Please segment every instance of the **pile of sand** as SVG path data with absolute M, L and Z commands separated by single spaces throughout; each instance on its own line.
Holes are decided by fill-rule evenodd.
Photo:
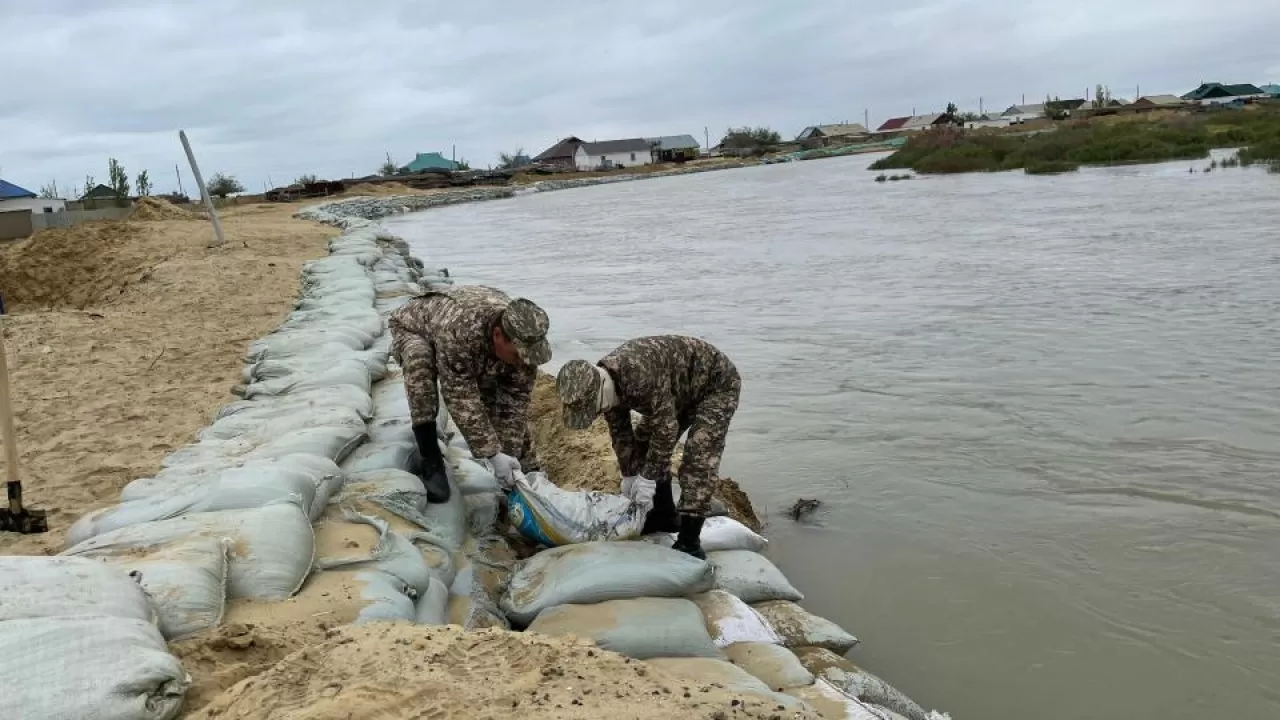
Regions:
M 572 430 L 563 424 L 561 403 L 555 389 L 554 377 L 540 372 L 534 388 L 530 411 L 538 457 L 547 473 L 559 486 L 569 489 L 618 493 L 620 484 L 620 470 L 615 457 L 606 423 L 600 417 L 585 431 Z M 731 517 L 758 531 L 762 527 L 745 492 L 731 479 L 722 477 L 714 495 L 726 504 Z M 673 474 L 678 473 L 680 453 L 679 447 L 673 459 Z
M 202 216 L 164 200 L 152 197 L 141 197 L 135 202 L 135 206 L 129 216 L 129 220 L 142 221 L 179 220 L 193 220 L 204 219 Z
M 404 624 L 377 624 L 334 629 L 323 643 L 292 654 L 261 675 L 242 681 L 191 717 L 248 720 L 451 718 L 544 718 L 548 720 L 596 720 L 609 717 L 662 720 L 690 718 L 725 720 L 732 718 L 814 718 L 810 713 L 791 713 L 766 700 L 731 694 L 721 685 L 678 676 L 576 640 L 493 630 L 466 632 L 455 626 L 427 627 Z
M 360 183 L 345 189 L 342 195 L 381 196 L 404 195 L 416 194 L 420 192 L 398 182 L 387 182 L 385 183 Z

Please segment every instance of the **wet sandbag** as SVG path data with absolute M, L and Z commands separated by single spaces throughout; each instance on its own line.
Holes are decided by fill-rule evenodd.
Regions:
M 594 541 L 630 540 L 639 538 L 646 517 L 646 508 L 623 495 L 591 491 L 572 491 L 559 489 L 541 471 L 526 474 L 516 473 L 516 486 L 507 493 L 508 521 L 521 535 L 535 542 L 551 547 Z
M 362 350 L 369 347 L 380 333 L 367 333 L 349 328 L 316 328 L 304 330 L 280 331 L 269 334 L 250 344 L 245 354 L 245 361 L 254 362 L 267 353 L 279 353 L 283 354 L 304 353 L 313 348 L 333 344 L 339 345 L 351 350 Z
M 502 532 L 502 519 L 504 514 L 500 498 L 497 493 L 474 493 L 463 497 L 466 506 L 467 518 L 467 524 L 470 534 L 475 537 L 484 537 L 497 534 Z
M 245 399 L 250 400 L 257 398 L 284 395 L 296 392 L 343 385 L 350 385 L 368 393 L 371 389 L 372 381 L 368 368 L 362 361 L 355 359 L 344 359 L 324 368 L 296 372 L 288 375 L 270 380 L 253 382 L 240 388 L 238 393 Z
M 407 471 L 415 471 L 421 462 L 416 443 L 376 443 L 368 442 L 355 449 L 342 463 L 343 470 L 349 474 L 388 469 Z
M 588 605 L 562 605 L 545 609 L 529 626 L 527 631 L 551 635 L 572 635 L 593 640 L 599 647 L 641 660 L 657 657 L 723 657 L 707 633 L 700 611 L 692 601 L 676 598 L 635 598 L 623 600 L 614 600 Z
M 782 639 L 759 613 L 735 596 L 723 590 L 712 590 L 692 598 L 703 614 L 709 633 L 716 645 L 723 648 L 735 643 L 750 642 L 782 644 Z
M 792 586 L 785 576 L 765 557 L 755 552 L 744 550 L 732 550 L 707 553 L 707 559 L 715 568 L 715 586 L 736 596 L 749 604 L 771 600 L 788 600 L 795 601 L 803 599 L 803 594 Z
M 415 622 L 417 592 L 400 578 L 374 569 L 357 570 L 327 570 L 316 573 L 317 589 L 322 586 L 329 587 L 327 582 L 343 577 L 343 586 L 353 596 L 346 598 L 360 607 L 353 624 L 363 624 L 373 622 Z
M 98 561 L 84 558 L 34 556 L 0 556 L 0 622 L 26 618 L 79 616 L 106 616 L 131 619 L 149 623 L 156 622 L 156 613 L 141 586 L 127 572 Z
M 180 467 L 170 468 L 153 477 L 135 479 L 121 491 L 121 499 L 125 502 L 167 494 L 176 494 L 193 487 L 216 484 L 226 479 L 233 481 L 249 481 L 256 479 L 266 483 L 283 482 L 285 478 L 303 477 L 315 486 L 314 499 L 308 510 L 309 517 L 316 518 L 322 513 L 332 494 L 342 487 L 344 476 L 337 464 L 328 458 L 306 454 L 293 454 L 276 457 L 236 460 L 234 465 L 223 467 Z
M 792 651 L 782 646 L 769 643 L 747 642 L 740 642 L 729 646 L 724 651 L 729 660 L 759 679 L 774 690 L 783 691 L 813 684 L 816 678 L 801 662 Z
M 286 432 L 266 442 L 258 443 L 248 439 L 214 440 L 190 444 L 170 454 L 161 463 L 166 469 L 183 468 L 193 472 L 208 471 L 244 464 L 254 460 L 268 460 L 294 455 L 311 455 L 340 463 L 352 451 L 368 438 L 363 428 L 349 426 L 304 427 Z
M 409 418 L 411 415 L 403 379 L 386 379 L 378 383 L 372 390 L 375 412 L 374 417 L 380 420 L 394 418 Z
M 380 315 L 370 306 L 319 309 L 313 310 L 294 310 L 281 326 L 282 330 L 345 327 L 354 328 L 375 338 L 384 331 L 384 322 Z
M 822 679 L 817 679 L 811 686 L 790 689 L 787 693 L 808 704 L 822 715 L 825 720 L 898 720 L 884 710 L 868 705 L 845 693 Z
M 928 720 L 930 715 L 919 705 L 888 683 L 845 658 L 825 648 L 813 647 L 795 648 L 795 653 L 806 669 L 840 690 L 864 702 L 880 706 L 900 715 L 908 720 Z
M 96 536 L 65 551 L 66 556 L 118 559 L 170 545 L 176 541 L 197 538 L 228 538 L 232 543 L 229 568 L 228 596 L 233 598 L 280 599 L 289 597 L 301 586 L 311 568 L 314 552 L 314 535 L 307 513 L 298 502 L 288 501 L 257 508 L 191 514 L 183 517 L 130 526 Z
M 368 423 L 369 442 L 381 444 L 388 443 L 416 444 L 416 438 L 413 431 L 411 419 L 407 418 L 391 418 L 387 419 L 376 419 Z
M 387 374 L 388 351 L 372 348 L 367 350 L 357 351 L 344 350 L 333 353 L 323 353 L 317 352 L 290 357 L 278 358 L 269 352 L 260 360 L 245 367 L 242 373 L 242 380 L 246 383 L 278 379 L 301 373 L 309 373 L 328 368 L 336 364 L 353 360 L 363 363 L 372 381 L 381 380 Z
M 191 486 L 169 493 L 148 497 L 93 511 L 82 516 L 68 529 L 64 543 L 69 547 L 106 532 L 142 523 L 170 519 L 194 513 L 261 507 L 279 501 L 295 498 L 310 511 L 315 510 L 316 485 L 305 473 L 273 472 L 258 474 L 229 472 L 210 482 Z M 311 516 L 309 511 L 309 519 L 316 520 L 318 515 Z
M 709 658 L 656 658 L 645 661 L 647 665 L 657 670 L 666 677 L 684 683 L 694 683 L 698 685 L 719 684 L 732 693 L 760 699 L 783 706 L 787 710 L 793 712 L 804 708 L 803 703 L 790 695 L 775 692 L 758 679 L 726 660 Z
M 713 516 L 706 519 L 699 537 L 703 552 L 713 552 L 727 550 L 749 550 L 755 552 L 761 552 L 769 541 L 740 522 L 728 516 Z M 675 543 L 676 533 L 654 533 L 643 537 L 645 541 L 670 547 Z
M 208 427 L 196 434 L 199 441 L 211 441 L 241 439 L 263 443 L 286 432 L 317 426 L 347 426 L 364 429 L 367 422 L 357 408 L 336 406 L 266 408 L 254 412 L 241 412 L 216 420 Z
M 16 619 L 0 622 L 0 672 L 5 688 L 1 713 L 8 720 L 167 720 L 177 716 L 191 679 L 170 653 L 158 629 L 150 623 L 129 618 L 84 616 Z
M 409 585 L 414 591 L 415 595 L 426 591 L 431 578 L 431 572 L 422 554 L 409 538 L 392 530 L 386 520 L 344 508 L 343 514 L 347 522 L 368 525 L 376 529 L 378 536 L 377 544 L 367 553 L 345 556 L 329 556 L 316 558 L 315 567 L 322 570 L 341 569 L 358 570 L 367 569 L 376 570 L 400 579 Z
M 784 645 L 791 648 L 810 646 L 826 648 L 842 656 L 858 643 L 858 639 L 833 622 L 809 612 L 792 602 L 786 601 L 771 601 L 754 604 L 752 608 L 759 613 L 782 639 Z
M 426 591 L 421 594 L 417 601 L 414 621 L 420 625 L 443 625 L 449 622 L 448 614 L 449 590 L 439 579 L 433 577 Z
M 517 569 L 501 602 L 501 608 L 512 621 L 520 625 L 529 625 L 543 609 L 558 605 L 595 603 L 610 600 L 643 597 L 685 597 L 710 590 L 714 581 L 712 565 L 683 553 L 640 542 L 590 542 L 550 549 L 533 556 Z
M 109 560 L 110 564 L 134 575 L 156 608 L 161 632 L 168 641 L 176 640 L 215 627 L 221 623 L 226 607 L 231 541 L 226 538 L 197 538 L 178 540 L 142 555 L 128 554 Z
M 475 461 L 466 449 L 452 445 L 448 445 L 444 452 L 447 474 L 465 496 L 480 493 L 497 493 L 502 491 L 501 486 L 495 475 L 479 463 Z
M 278 417 L 280 413 L 299 411 L 304 412 L 327 407 L 337 407 L 350 408 L 366 419 L 373 417 L 374 407 L 372 398 L 368 392 L 354 386 L 346 385 L 337 386 L 298 391 L 285 395 L 258 398 L 254 400 L 239 400 L 228 404 L 219 409 L 215 417 L 215 422 L 233 415 L 244 415 L 262 418 Z

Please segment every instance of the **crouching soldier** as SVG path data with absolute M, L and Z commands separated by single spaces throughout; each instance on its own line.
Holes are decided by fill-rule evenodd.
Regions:
M 678 532 L 674 548 L 703 559 L 699 536 L 719 477 L 719 467 L 728 429 L 739 402 L 741 382 L 737 368 L 727 356 L 707 342 L 693 337 L 669 335 L 637 338 L 624 343 L 593 366 L 584 360 L 571 360 L 558 372 L 557 387 L 563 406 L 564 423 L 572 429 L 586 429 L 600 412 L 604 414 L 623 477 L 622 491 L 638 502 L 653 502 L 643 532 Z M 670 471 L 673 453 L 681 434 L 688 432 L 679 474 L 681 497 L 678 513 L 674 501 Z M 631 413 L 634 409 L 644 419 L 633 428 Z
M 546 336 L 550 321 L 544 310 L 525 298 L 512 299 L 497 289 L 484 286 L 454 286 L 427 292 L 397 309 L 389 318 L 393 354 L 402 367 L 415 438 L 422 460 L 422 475 L 429 502 L 446 502 L 450 494 L 443 456 L 437 438 L 437 411 L 441 397 L 475 457 L 492 471 L 506 487 L 514 484 L 513 472 L 538 470 L 526 417 L 538 366 L 550 360 L 551 352 Z

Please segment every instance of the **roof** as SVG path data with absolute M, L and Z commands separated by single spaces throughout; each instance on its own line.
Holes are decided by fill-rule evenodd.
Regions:
M 535 162 L 545 161 L 560 158 L 572 158 L 577 148 L 584 142 L 578 138 L 573 136 L 569 136 L 559 141 L 549 148 L 533 158 Z
M 98 184 L 86 192 L 80 199 L 113 198 L 117 197 L 115 190 L 110 187 L 103 184 Z
M 581 145 L 588 155 L 598 155 L 631 152 L 650 152 L 650 143 L 642 137 L 587 143 Z
M 427 153 L 417 153 L 414 160 L 403 167 L 411 172 L 418 172 L 423 170 L 434 169 L 456 170 L 458 166 L 456 162 L 444 157 L 438 152 L 431 152 Z
M 1068 110 L 1073 110 L 1081 108 L 1089 102 L 1088 100 L 1077 98 L 1072 99 L 1058 100 L 1051 101 L 1055 106 L 1061 109 Z
M 667 150 L 694 149 L 700 148 L 700 145 L 694 137 L 686 134 L 687 135 L 665 136 L 646 138 L 646 142 L 657 145 L 660 149 Z
M 1157 105 L 1179 105 L 1184 103 L 1183 99 L 1175 95 L 1169 94 L 1141 96 L 1136 102 L 1141 102 L 1145 101 L 1146 104 Z
M 37 198 L 36 194 L 19 186 L 13 184 L 0 179 L 0 200 L 6 200 L 24 198 Z
M 1274 84 L 1269 84 L 1265 85 L 1259 86 L 1259 89 L 1263 92 L 1269 95 L 1280 95 L 1280 85 Z
M 943 117 L 942 114 L 933 114 L 921 115 L 908 118 L 902 129 L 914 129 L 928 127 L 938 122 Z
M 1044 104 L 1031 104 L 1027 105 L 1013 105 L 1003 113 L 1004 116 L 1015 115 L 1043 115 L 1045 111 Z
M 1260 95 L 1265 93 L 1255 85 L 1249 84 L 1225 84 L 1214 82 L 1200 84 L 1202 85 L 1181 97 L 1186 100 L 1199 100 L 1212 97 L 1230 97 L 1250 95 Z
M 905 124 L 912 118 L 908 116 L 906 117 L 893 118 L 884 122 L 877 130 L 877 132 L 882 132 L 902 129 Z
M 813 129 L 823 136 L 830 137 L 852 135 L 858 135 L 867 133 L 867 128 L 860 124 L 854 123 L 852 124 L 833 124 L 814 126 Z

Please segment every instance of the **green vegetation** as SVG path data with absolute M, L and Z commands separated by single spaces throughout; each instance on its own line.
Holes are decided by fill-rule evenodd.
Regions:
M 745 127 L 729 128 L 721 141 L 721 148 L 742 151 L 746 151 L 757 156 L 762 155 L 771 148 L 781 143 L 781 138 L 780 134 L 768 127 Z
M 870 166 L 874 170 L 909 168 L 921 173 L 960 173 L 1022 169 L 1031 174 L 1069 172 L 1083 165 L 1105 165 L 1205 158 L 1214 147 L 1244 147 L 1239 154 L 1240 164 L 1268 164 L 1280 172 L 1280 110 L 1265 108 L 1250 111 L 1226 110 L 1195 115 L 1185 115 L 1157 121 L 1104 122 L 1083 120 L 1060 123 L 1055 130 L 1031 134 L 1017 134 L 941 127 L 911 137 L 900 150 Z
M 210 179 L 207 185 L 207 189 L 210 195 L 223 199 L 232 194 L 243 192 L 245 189 L 239 181 L 233 176 L 215 173 Z

